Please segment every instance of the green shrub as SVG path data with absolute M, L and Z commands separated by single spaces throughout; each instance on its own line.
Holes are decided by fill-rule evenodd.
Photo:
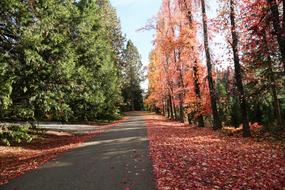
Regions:
M 33 137 L 33 136 L 29 134 L 30 130 L 33 127 L 29 124 L 24 124 L 26 125 L 13 126 L 9 126 L 3 125 L 5 126 L 0 126 L 0 139 L 2 143 L 8 146 L 9 146 L 13 143 L 30 142 L 32 141 Z

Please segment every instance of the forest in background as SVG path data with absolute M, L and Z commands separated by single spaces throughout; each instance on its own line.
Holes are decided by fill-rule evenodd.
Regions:
M 119 118 L 121 111 L 136 110 L 141 110 L 143 106 L 143 99 L 140 84 L 143 78 L 143 69 L 139 53 L 135 45 L 122 34 L 120 23 L 115 10 L 110 4 L 109 0 L 66 0 L 62 1 L 54 0 L 0 0 L 0 7 L 0 117 L 2 121 L 81 121 L 110 120 Z
M 149 109 L 157 111 L 170 118 L 184 122 L 187 117 L 189 122 L 202 127 L 210 123 L 214 130 L 224 127 L 233 127 L 238 128 L 242 125 L 242 132 L 244 137 L 251 137 L 251 129 L 263 126 L 267 129 L 284 130 L 285 106 L 285 60 L 285 21 L 284 8 L 285 2 L 280 0 L 219 0 L 219 15 L 213 19 L 209 19 L 207 11 L 213 7 L 204 0 L 195 1 L 191 0 L 162 0 L 162 6 L 153 23 L 147 24 L 146 29 L 155 29 L 155 46 L 150 56 L 150 64 L 148 69 L 149 89 L 146 100 Z M 217 49 L 212 40 L 215 35 L 224 36 L 227 45 L 222 49 Z M 217 58 L 220 52 L 224 55 L 222 60 Z M 230 65 L 226 68 L 220 67 L 222 65 Z

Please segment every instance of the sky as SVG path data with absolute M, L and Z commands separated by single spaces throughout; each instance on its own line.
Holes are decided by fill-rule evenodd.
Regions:
M 154 30 L 144 31 L 136 31 L 145 26 L 148 20 L 154 17 L 158 12 L 160 8 L 161 4 L 161 0 L 110 0 L 112 5 L 117 11 L 117 13 L 120 19 L 123 33 L 126 34 L 126 39 L 131 39 L 138 49 L 141 55 L 142 59 L 142 63 L 147 67 L 149 60 L 149 55 L 153 47 L 154 34 L 155 32 Z M 210 17 L 214 17 L 216 12 L 217 6 L 217 0 L 208 0 L 208 7 L 213 7 L 208 12 Z M 147 81 L 142 84 L 143 89 L 147 89 Z
M 155 16 L 159 10 L 161 2 L 161 0 L 111 0 L 111 3 L 116 9 L 121 22 L 123 33 L 125 33 L 127 38 L 132 40 L 139 50 L 142 57 L 142 62 L 146 65 L 148 61 L 148 56 L 152 48 L 152 43 L 153 39 L 154 31 L 136 31 L 145 26 L 148 20 Z

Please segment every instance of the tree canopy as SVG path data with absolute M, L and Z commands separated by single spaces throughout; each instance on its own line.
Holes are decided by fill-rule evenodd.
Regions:
M 142 106 L 142 93 L 139 87 L 141 80 L 137 78 L 133 81 L 129 78 L 137 74 L 126 74 L 129 68 L 141 67 L 140 58 L 135 46 L 129 42 L 126 46 L 125 39 L 122 33 L 120 23 L 115 10 L 108 0 L 97 1 L 93 0 L 66 0 L 62 1 L 52 0 L 43 1 L 39 0 L 19 1 L 4 0 L 0 2 L 0 68 L 1 72 L 0 81 L 2 86 L 0 90 L 1 98 L 0 108 L 1 118 L 8 120 L 53 120 L 66 121 L 108 119 L 116 118 L 120 112 L 120 108 L 123 104 L 123 94 L 133 91 L 123 84 L 125 80 L 133 83 L 131 87 L 140 91 L 134 91 L 140 100 L 136 109 Z

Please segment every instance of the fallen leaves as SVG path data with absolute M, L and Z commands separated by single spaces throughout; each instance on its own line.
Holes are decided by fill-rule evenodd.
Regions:
M 64 133 L 60 134 L 57 132 L 53 132 L 49 131 L 44 135 L 40 138 L 34 141 L 30 144 L 22 144 L 17 147 L 12 147 L 0 146 L 0 185 L 7 183 L 10 180 L 18 176 L 23 174 L 28 171 L 39 167 L 48 161 L 57 157 L 61 153 L 72 149 L 78 147 L 81 143 L 85 142 L 108 129 L 115 126 L 120 123 L 126 120 L 126 118 L 108 125 L 103 125 L 99 127 L 94 128 L 94 131 L 84 135 L 72 135 Z
M 282 190 L 285 186 L 285 150 L 283 145 L 266 142 L 257 142 L 252 139 L 246 139 L 234 137 L 228 137 L 215 132 L 208 128 L 201 129 L 166 120 L 160 116 L 153 115 L 151 116 L 145 116 L 147 120 L 148 135 L 150 142 L 149 148 L 153 164 L 155 177 L 157 181 L 157 188 L 162 190 L 179 189 L 235 189 L 278 189 Z

